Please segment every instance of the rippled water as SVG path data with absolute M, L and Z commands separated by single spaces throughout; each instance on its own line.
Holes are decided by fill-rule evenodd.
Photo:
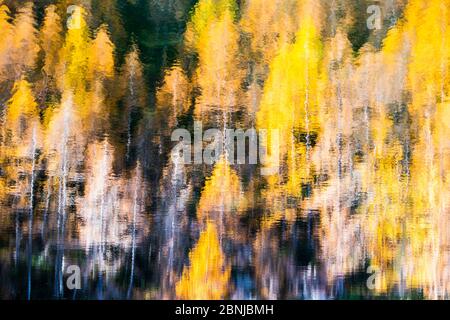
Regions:
M 92 35 L 61 29 L 61 55 L 65 68 L 52 70 L 36 52 L 37 63 L 26 64 L 32 41 L 12 54 L 0 45 L 1 120 L 0 137 L 0 299 L 340 299 L 405 298 L 438 299 L 450 297 L 450 182 L 450 104 L 450 3 L 445 0 L 385 1 L 381 31 L 366 31 L 367 1 L 316 1 L 302 0 L 264 1 L 200 0 L 195 8 L 193 1 L 174 1 L 118 1 L 117 9 L 101 17 L 102 6 L 91 1 L 86 28 Z M 186 164 L 171 159 L 171 133 L 178 127 L 193 133 L 195 120 L 203 123 L 203 133 L 208 129 L 278 129 L 280 134 L 280 167 L 277 174 L 261 175 L 264 165 L 230 164 L 222 157 L 214 164 Z M 71 290 L 67 287 L 69 265 L 81 268 L 81 289 Z M 41 37 L 45 30 L 44 5 L 34 7 Z M 71 53 L 90 54 L 84 70 Z M 19 6 L 7 1 L 16 25 L 20 17 Z M 110 29 L 92 32 L 105 22 Z M 23 11 L 22 26 L 31 18 Z M 265 139 L 262 147 L 275 151 Z M 55 13 L 64 14 L 59 3 Z

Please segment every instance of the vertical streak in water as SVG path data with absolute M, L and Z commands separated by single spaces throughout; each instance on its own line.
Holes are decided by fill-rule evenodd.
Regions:
M 64 112 L 63 123 L 64 127 L 63 136 L 61 143 L 61 150 L 62 158 L 60 170 L 59 181 L 58 207 L 57 230 L 57 249 L 55 269 L 55 293 L 57 297 L 62 297 L 63 293 L 63 271 L 64 249 L 64 234 L 66 214 L 67 192 L 68 159 L 68 153 L 67 146 L 69 138 L 69 112 L 68 108 L 70 107 L 72 102 L 71 101 L 65 103 L 63 111 Z
M 19 258 L 20 242 L 20 237 L 19 232 L 20 234 L 19 221 L 19 213 L 20 212 L 16 211 L 15 218 L 15 249 L 14 258 L 15 266 L 17 266 L 17 262 Z
M 131 297 L 131 293 L 133 286 L 134 273 L 135 261 L 136 236 L 136 219 L 138 207 L 138 188 L 140 187 L 139 178 L 139 174 L 140 170 L 136 170 L 135 187 L 133 206 L 133 217 L 132 238 L 132 247 L 131 268 L 129 286 L 127 294 L 127 298 L 130 299 Z M 137 169 L 138 167 L 139 169 L 139 163 L 138 165 Z
M 308 67 L 309 65 L 309 52 L 307 44 L 305 47 L 305 83 L 305 97 L 304 104 L 305 120 L 306 142 L 306 151 L 307 169 L 307 173 L 309 177 L 309 170 L 310 168 L 309 163 L 311 144 L 310 127 L 309 104 L 309 81 L 310 83 Z M 309 39 L 309 36 L 306 38 Z
M 36 142 L 36 124 L 33 129 L 32 138 L 32 155 L 31 153 L 32 161 L 31 177 L 30 186 L 30 196 L 29 203 L 30 201 L 29 210 L 29 224 L 28 229 L 29 227 L 28 244 L 28 272 L 27 293 L 27 299 L 30 300 L 31 296 L 31 281 L 32 259 L 32 231 L 33 225 L 34 193 L 34 182 L 35 178 L 34 174 L 35 170 L 36 154 L 37 143 Z
M 41 237 L 43 240 L 45 233 L 45 229 L 47 222 L 49 209 L 50 205 L 50 201 L 52 189 L 52 186 L 53 178 L 51 178 L 51 181 L 47 181 L 47 190 L 45 203 L 43 219 L 41 230 Z
M 338 160 L 338 165 L 337 170 L 339 183 L 342 177 L 343 165 L 343 158 L 342 160 L 343 155 L 342 152 L 343 142 L 342 115 L 343 117 L 342 110 L 342 105 L 343 107 L 341 92 L 341 84 L 339 79 L 339 75 L 336 75 L 337 87 L 336 92 L 337 96 L 338 110 L 337 125 L 338 129 L 337 138 Z
M 131 102 L 131 106 L 128 111 L 128 116 L 127 137 L 126 156 L 126 160 L 128 163 L 130 156 L 130 148 L 132 139 L 131 132 L 131 121 L 132 111 L 135 104 L 135 98 L 134 81 L 135 73 L 136 73 L 134 64 L 131 64 L 131 67 L 129 79 L 129 87 Z
M 177 217 L 177 211 L 176 207 L 177 195 L 179 188 L 181 171 L 185 169 L 182 165 L 182 158 L 178 158 L 174 163 L 174 168 L 172 174 L 172 182 L 169 199 L 169 204 L 167 210 L 167 217 L 165 223 L 165 228 L 169 233 L 167 241 L 168 249 L 168 270 L 173 271 L 173 265 L 175 252 L 175 242 L 176 232 L 175 221 Z
M 105 221 L 106 223 L 105 214 L 105 195 L 106 191 L 105 184 L 107 183 L 108 175 L 107 168 L 108 154 L 108 150 L 107 139 L 104 140 L 103 153 L 104 151 L 101 170 L 102 183 L 101 188 L 100 218 L 101 216 L 101 254 L 103 255 L 105 251 L 105 243 L 106 239 L 105 232 Z
M 341 210 L 341 195 L 342 163 L 342 156 L 343 134 L 342 123 L 343 109 L 341 81 L 339 71 L 341 66 L 339 63 L 339 67 L 333 70 L 333 76 L 336 83 L 337 109 L 337 132 L 336 141 L 338 153 L 337 166 L 337 194 L 335 200 L 335 206 L 334 210 L 336 210 L 337 214 L 336 228 L 339 230 L 338 234 L 341 234 L 343 227 L 343 218 Z M 337 32 L 337 21 L 336 12 L 339 8 L 333 0 L 332 7 L 332 24 L 333 32 L 336 38 Z M 337 259 L 342 259 L 343 252 L 342 247 L 342 241 L 337 241 L 336 254 Z M 332 52 L 332 57 L 336 62 L 340 53 L 335 51 L 339 49 L 339 44 L 336 44 L 331 48 Z M 343 291 L 342 286 L 342 278 L 339 278 L 336 289 L 335 294 L 338 295 Z
M 32 159 L 31 180 L 30 185 L 30 213 L 32 213 L 34 205 L 34 187 L 35 175 L 36 155 L 37 144 L 36 137 L 36 125 L 33 129 L 32 138 L 32 151 L 31 155 Z
M 441 56 L 441 78 L 440 99 L 440 103 L 444 103 L 445 99 L 445 87 L 446 69 L 445 65 L 447 61 L 446 60 L 442 54 Z M 445 177 L 444 153 L 444 144 L 440 143 L 439 145 L 440 165 L 439 163 L 440 168 L 439 172 L 441 178 Z M 445 49 L 448 45 L 447 41 L 447 37 L 443 35 L 441 38 L 441 52 L 445 52 Z M 443 19 L 442 24 L 443 24 L 442 28 L 446 31 L 445 20 L 446 19 Z M 440 5 L 444 5 L 442 1 Z M 439 207 L 442 208 L 442 206 Z
M 128 115 L 127 133 L 127 138 L 126 155 L 126 162 L 128 162 L 130 158 L 130 150 L 132 137 L 131 136 L 131 111 Z
M 105 261 L 107 236 L 106 235 L 106 226 L 105 203 L 106 203 L 105 196 L 108 190 L 108 186 L 107 185 L 109 176 L 108 163 L 108 140 L 106 137 L 104 140 L 103 153 L 103 157 L 100 175 L 101 179 L 100 217 L 100 227 L 101 239 L 99 251 L 100 251 L 100 266 L 98 269 L 98 275 L 100 280 L 104 278 L 102 273 L 105 271 Z M 99 283 L 100 295 L 100 299 L 103 299 L 103 285 L 101 280 Z M 108 279 L 104 280 L 107 282 Z
M 225 211 L 224 205 L 224 201 L 225 200 L 221 199 L 221 204 L 219 229 L 219 241 L 220 245 L 222 245 L 224 230 L 223 224 L 224 214 L 224 209 Z M 228 123 L 228 117 L 227 110 L 224 110 L 223 115 L 223 136 L 225 137 L 227 125 Z M 222 144 L 223 142 L 224 157 L 224 161 L 226 161 L 226 166 L 228 166 L 229 165 L 228 160 L 228 150 L 226 144 L 226 139 L 223 139 Z M 233 144 L 234 146 L 234 141 Z

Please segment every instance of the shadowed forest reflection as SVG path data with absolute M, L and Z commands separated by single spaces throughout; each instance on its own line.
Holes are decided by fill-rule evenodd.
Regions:
M 24 1 L 0 0 L 0 277 L 0 299 L 357 299 L 390 298 L 449 299 L 450 289 L 450 0 L 388 0 L 377 2 L 366 0 L 60 0 Z M 170 158 L 172 132 L 179 127 L 192 131 L 196 120 L 206 128 L 278 129 L 280 133 L 280 171 L 272 175 L 260 175 L 264 165 L 231 165 L 222 154 L 214 165 L 185 165 Z M 66 285 L 68 265 L 81 267 L 81 290 L 69 290 Z M 381 29 L 367 28 L 367 8 L 375 3 L 381 7 Z M 270 137 L 262 141 L 268 152 L 272 152 Z M 376 281 L 369 283 L 375 269 Z M 75 3 L 72 13 L 66 9 Z

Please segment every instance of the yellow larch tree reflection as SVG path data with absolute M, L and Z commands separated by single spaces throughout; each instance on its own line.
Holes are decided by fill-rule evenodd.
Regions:
M 56 10 L 56 6 L 51 5 L 45 9 L 45 16 L 43 24 L 39 34 L 40 36 L 40 43 L 42 50 L 44 54 L 44 63 L 43 70 L 48 77 L 52 77 L 55 81 L 56 73 L 56 67 L 59 62 L 59 51 L 63 44 L 62 30 L 61 19 Z
M 200 238 L 196 246 L 190 253 L 190 266 L 184 269 L 183 274 L 176 287 L 177 296 L 184 299 L 224 299 L 228 291 L 231 269 L 222 250 L 222 237 L 227 236 L 234 240 L 238 237 L 235 221 L 238 217 L 239 208 L 242 204 L 241 186 L 239 177 L 229 165 L 223 156 L 216 165 L 210 178 L 206 182 L 197 209 L 197 218 L 202 228 Z
M 198 206 L 197 216 L 201 221 L 214 219 L 214 221 L 219 222 L 219 213 L 231 213 L 239 210 L 240 205 L 242 205 L 242 189 L 239 176 L 237 174 L 230 166 L 225 157 L 221 157 L 221 159 L 215 164 L 213 172 L 210 178 L 207 179 Z
M 207 115 L 208 112 L 216 110 L 231 111 L 237 104 L 237 96 L 239 92 L 240 76 L 238 54 L 238 44 L 239 36 L 237 27 L 234 21 L 236 6 L 234 0 L 218 1 L 205 0 L 199 2 L 195 9 L 186 33 L 187 47 L 192 48 L 198 55 L 198 68 L 196 74 L 196 81 L 201 91 L 201 95 L 198 99 L 195 109 L 195 115 L 200 118 Z
M 119 98 L 123 103 L 120 108 L 116 108 L 113 115 L 120 119 L 119 124 L 123 132 L 126 132 L 127 141 L 123 151 L 125 161 L 129 159 L 133 140 L 133 135 L 136 131 L 141 130 L 142 126 L 136 129 L 133 125 L 133 117 L 140 116 L 147 117 L 141 123 L 145 121 L 149 121 L 148 114 L 144 111 L 148 101 L 148 93 L 146 90 L 143 66 L 139 56 L 140 54 L 138 47 L 136 45 L 132 45 L 129 51 L 125 56 L 125 60 L 121 68 L 118 87 L 120 87 Z M 119 150 L 115 149 L 117 153 Z
M 448 205 L 445 199 L 449 193 L 446 175 L 448 164 L 448 144 L 441 135 L 446 133 L 448 84 L 447 72 L 448 68 L 448 18 L 439 19 L 437 15 L 449 16 L 441 1 L 410 1 L 403 20 L 390 30 L 381 51 L 375 53 L 370 47 L 363 48 L 356 64 L 357 68 L 353 73 L 354 87 L 366 86 L 371 89 L 356 95 L 354 112 L 363 112 L 364 129 L 355 131 L 357 139 L 363 142 L 362 155 L 347 157 L 343 163 L 353 165 L 353 170 L 343 173 L 343 179 L 334 181 L 332 185 L 338 185 L 338 192 L 330 192 L 335 186 L 315 191 L 317 195 L 305 207 L 328 204 L 322 208 L 322 227 L 324 238 L 323 254 L 327 261 L 340 262 L 329 265 L 328 275 L 332 278 L 350 272 L 363 265 L 365 259 L 369 259 L 371 266 L 381 271 L 375 289 L 378 294 L 386 294 L 396 287 L 411 290 L 423 289 L 426 297 L 444 297 L 448 292 L 448 276 L 446 272 L 448 257 L 445 247 L 448 240 Z M 340 214 L 348 208 L 344 201 L 348 191 L 364 195 L 364 202 L 357 207 L 357 215 Z M 365 251 L 351 252 L 346 249 L 354 242 Z M 330 220 L 324 213 L 330 210 L 337 210 L 337 214 Z M 341 85 L 346 83 L 347 75 L 339 81 Z M 405 92 L 411 92 L 411 102 L 407 98 Z M 433 61 L 427 68 L 425 60 Z M 341 253 L 333 258 L 332 252 Z M 406 104 L 408 112 L 402 111 Z
M 283 174 L 288 192 L 293 195 L 300 196 L 302 183 L 308 182 L 311 178 L 310 154 L 314 144 L 314 136 L 318 136 L 320 129 L 320 120 L 318 116 L 318 94 L 320 79 L 320 65 L 322 57 L 322 46 L 320 32 L 320 27 L 314 19 L 317 9 L 312 2 L 306 1 L 303 7 L 303 19 L 294 44 L 285 44 L 271 63 L 269 76 L 265 85 L 264 91 L 257 117 L 257 128 L 269 130 L 276 129 L 280 130 L 280 139 L 285 142 L 280 150 L 280 157 L 287 167 Z M 269 179 L 270 183 L 283 183 L 276 175 Z M 269 141 L 262 141 L 267 147 L 271 145 Z
M 295 39 L 295 35 L 298 31 L 301 18 L 301 9 L 303 0 L 298 0 L 276 1 L 267 2 L 263 0 L 250 0 L 245 2 L 240 23 L 242 31 L 250 35 L 251 46 L 254 62 L 262 62 L 264 65 L 270 63 L 282 45 L 288 43 L 292 43 Z M 258 72 L 264 72 L 262 69 Z
M 387 106 L 381 106 L 372 121 L 374 145 L 372 176 L 367 178 L 367 186 L 375 198 L 369 203 L 367 218 L 369 249 L 369 255 L 374 264 L 383 269 L 382 280 L 377 288 L 381 292 L 388 292 L 394 285 L 404 282 L 409 289 L 422 288 L 426 296 L 436 298 L 448 295 L 448 277 L 444 271 L 448 266 L 448 254 L 445 249 L 448 233 L 447 225 L 449 210 L 445 200 L 450 193 L 446 176 L 449 155 L 448 144 L 441 135 L 446 133 L 445 124 L 449 119 L 444 117 L 448 91 L 449 36 L 450 32 L 448 4 L 441 1 L 410 1 L 406 9 L 404 20 L 389 33 L 382 53 L 386 56 L 384 61 L 391 62 L 393 54 L 400 57 L 406 53 L 409 58 L 405 79 L 406 88 L 411 94 L 411 102 L 407 103 L 412 125 L 412 133 L 417 142 L 411 146 L 412 150 L 405 152 L 399 141 L 392 140 L 393 134 L 388 132 L 395 129 L 393 121 L 387 118 Z M 405 177 L 400 161 L 406 159 L 408 168 Z
M 114 46 L 111 41 L 106 26 L 102 25 L 97 31 L 95 38 L 93 39 L 89 49 L 89 57 L 87 70 L 88 78 L 91 88 L 88 94 L 87 103 L 83 112 L 85 119 L 87 130 L 91 130 L 95 127 L 100 128 L 107 128 L 106 123 L 109 112 L 108 105 L 112 105 L 111 101 L 107 101 L 108 92 L 112 89 L 111 82 L 114 78 Z
M 424 293 L 432 298 L 444 297 L 449 294 L 450 279 L 444 271 L 449 268 L 447 243 L 449 236 L 448 225 L 450 210 L 447 199 L 450 194 L 448 179 L 450 151 L 448 141 L 448 125 L 450 120 L 448 116 L 450 89 L 450 1 L 411 1 L 409 9 L 405 16 L 404 32 L 411 41 L 410 61 L 408 70 L 407 81 L 412 98 L 408 108 L 413 117 L 413 128 L 417 131 L 418 141 L 414 148 L 411 167 L 411 181 L 414 191 L 411 196 L 413 217 L 420 227 L 421 232 L 417 232 L 421 237 L 411 237 L 410 251 L 415 259 L 409 262 L 408 283 L 414 287 L 420 286 L 424 288 Z
M 163 129 L 171 130 L 177 126 L 177 118 L 180 116 L 188 113 L 191 106 L 191 102 L 192 86 L 184 70 L 179 64 L 176 64 L 164 73 L 165 74 L 162 86 L 158 90 L 156 94 L 157 99 L 157 103 L 161 116 L 164 117 L 165 128 Z
M 144 75 L 143 66 L 139 56 L 139 51 L 136 45 L 133 45 L 130 50 L 127 54 L 125 58 L 125 62 L 123 66 L 121 71 L 120 88 L 125 96 L 126 102 L 127 113 L 134 111 L 133 108 L 143 108 L 146 103 L 146 95 L 144 81 Z
M 270 71 L 269 66 L 273 59 L 284 45 L 293 43 L 300 24 L 300 11 L 303 1 L 299 0 L 275 1 L 268 2 L 263 0 L 250 0 L 243 3 L 241 10 L 241 17 L 239 24 L 242 38 L 250 42 L 244 49 L 244 53 L 242 59 L 244 64 L 251 66 L 247 72 L 250 79 L 247 84 L 248 89 L 245 93 L 245 102 L 250 119 L 247 121 L 253 125 L 255 121 L 256 114 L 259 108 L 261 97 L 263 93 L 264 84 Z
M 6 113 L 4 123 L 1 134 L 3 138 L 0 159 L 1 166 L 4 171 L 6 178 L 6 182 L 10 187 L 9 193 L 16 195 L 19 200 L 18 206 L 23 208 L 29 205 L 30 189 L 30 185 L 34 175 L 34 171 L 37 166 L 36 161 L 38 150 L 41 146 L 40 143 L 42 134 L 37 105 L 31 86 L 28 81 L 23 78 L 14 84 L 13 95 L 7 105 Z
M 190 259 L 190 266 L 184 270 L 181 278 L 176 287 L 176 294 L 181 299 L 204 300 L 213 300 L 224 299 L 227 293 L 229 280 L 231 273 L 230 267 L 225 263 L 225 257 L 223 253 L 218 239 L 219 235 L 216 227 L 213 222 L 208 222 L 204 230 L 201 234 L 197 244 L 189 255 Z
M 33 10 L 33 4 L 29 2 L 20 8 L 20 9 L 14 20 L 13 27 L 13 31 L 14 35 L 12 40 L 11 53 L 12 63 L 16 76 L 21 74 L 21 72 L 29 70 L 35 67 L 37 55 L 39 51 L 37 32 L 35 25 L 35 20 Z
M 234 0 L 201 0 L 196 5 L 190 20 L 187 25 L 186 36 L 185 34 L 187 45 L 195 49 L 201 49 L 201 42 L 203 37 L 208 33 L 208 29 L 213 22 L 220 20 L 225 16 L 223 15 L 231 14 L 234 19 L 237 7 Z
M 88 76 L 89 58 L 89 49 L 91 44 L 91 40 L 89 36 L 89 29 L 86 20 L 86 9 L 77 6 L 73 14 L 73 18 L 79 25 L 69 28 L 67 31 L 64 44 L 60 51 L 60 62 L 61 62 L 59 74 L 64 76 L 58 77 L 60 91 L 72 90 L 74 95 L 74 101 L 78 106 L 78 108 L 86 115 L 86 101 Z
M 13 28 L 11 24 L 11 20 L 9 8 L 4 4 L 2 0 L 0 2 L 0 27 L 2 31 L 0 38 L 0 82 L 4 81 L 7 76 L 5 68 L 10 62 L 9 51 L 10 53 L 10 44 L 12 40 L 13 34 Z

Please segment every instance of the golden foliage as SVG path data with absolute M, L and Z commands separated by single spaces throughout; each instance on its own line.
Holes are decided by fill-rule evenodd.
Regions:
M 183 69 L 177 64 L 170 69 L 166 71 L 163 84 L 156 92 L 157 105 L 165 119 L 166 126 L 170 130 L 176 125 L 176 121 L 178 116 L 188 113 L 190 106 L 192 89 L 188 78 Z
M 218 212 L 230 213 L 237 210 L 241 204 L 242 198 L 242 191 L 239 177 L 223 156 L 215 165 L 213 172 L 210 178 L 207 180 L 203 189 L 200 201 L 198 205 L 197 213 L 199 221 L 214 219 L 218 222 Z
M 16 17 L 15 17 L 13 30 L 14 34 L 11 45 L 11 57 L 16 73 L 19 74 L 23 71 L 33 68 L 35 65 L 37 56 L 39 49 L 37 34 L 35 27 L 35 20 L 33 12 L 33 4 L 30 1 L 20 8 L 20 9 Z
M 14 93 L 11 99 L 9 100 L 6 115 L 6 122 L 5 127 L 13 132 L 13 135 L 19 137 L 22 135 L 24 126 L 22 121 L 33 120 L 37 120 L 39 115 L 38 113 L 37 104 L 34 99 L 34 96 L 29 83 L 25 79 L 21 79 L 15 84 L 14 89 Z
M 240 22 L 243 31 L 251 34 L 252 50 L 256 53 L 263 55 L 263 62 L 270 62 L 282 44 L 288 43 L 292 42 L 299 27 L 297 19 L 298 17 L 297 12 L 298 0 L 289 0 L 280 2 L 274 1 L 269 2 L 262 0 L 251 0 L 245 2 L 242 17 Z
M 145 89 L 145 84 L 143 71 L 143 67 L 141 61 L 139 57 L 139 51 L 136 45 L 133 45 L 130 51 L 126 56 L 124 65 L 122 67 L 120 84 L 122 93 L 126 98 L 126 107 L 130 110 L 134 108 L 141 108 L 145 106 L 147 99 L 147 95 Z
M 236 27 L 229 12 L 225 12 L 221 18 L 212 22 L 208 25 L 208 29 L 199 36 L 198 43 L 199 67 L 197 71 L 197 82 L 201 89 L 202 93 L 196 106 L 195 113 L 199 116 L 212 109 L 229 109 L 237 104 L 236 97 L 239 85 L 239 70 L 237 64 L 238 56 L 238 35 Z
M 191 18 L 187 25 L 186 38 L 187 45 L 197 50 L 202 49 L 202 38 L 204 38 L 210 27 L 214 22 L 222 20 L 225 15 L 229 15 L 232 20 L 234 19 L 237 8 L 235 0 L 201 0 L 196 4 Z
M 106 25 L 102 25 L 98 30 L 95 38 L 92 42 L 90 49 L 89 60 L 89 66 L 88 70 L 92 78 L 97 79 L 112 78 L 114 74 L 114 46 L 110 39 Z
M 20 177 L 28 177 L 34 174 L 32 164 L 36 156 L 37 150 L 41 144 L 39 142 L 41 134 L 38 110 L 30 84 L 24 78 L 15 83 L 12 98 L 8 101 L 7 106 L 4 125 L 2 128 L 3 143 L 0 149 L 0 165 L 2 168 L 2 180 L 5 179 L 0 185 L 4 182 L 4 187 L 9 186 L 8 190 L 4 189 L 3 192 L 8 192 L 17 196 L 18 202 L 18 207 L 24 207 L 29 205 L 27 195 L 29 191 L 29 179 L 24 179 Z
M 177 297 L 181 299 L 198 300 L 215 300 L 224 299 L 228 291 L 228 285 L 231 273 L 231 268 L 226 264 L 224 255 L 219 242 L 217 229 L 213 223 L 208 223 L 205 229 L 201 234 L 198 243 L 189 255 L 190 261 L 190 266 L 184 269 L 182 276 L 176 287 L 176 291 Z
M 86 11 L 81 7 L 77 7 L 73 15 L 73 19 L 80 22 L 78 27 L 71 28 L 67 31 L 64 45 L 61 50 L 60 55 L 60 60 L 62 64 L 62 68 L 61 72 L 64 74 L 63 81 L 60 85 L 60 90 L 73 90 L 76 103 L 82 106 L 84 105 L 87 88 L 89 59 L 89 51 L 91 44 L 91 40 L 89 36 L 89 31 L 85 17 Z
M 271 64 L 269 76 L 265 86 L 260 108 L 257 117 L 257 128 L 271 130 L 276 129 L 280 130 L 280 140 L 285 142 L 282 146 L 280 152 L 281 159 L 286 159 L 287 164 L 288 188 L 293 194 L 299 194 L 300 185 L 303 180 L 308 178 L 308 172 L 303 170 L 307 167 L 307 151 L 312 146 L 308 144 L 308 136 L 314 133 L 319 133 L 320 125 L 318 101 L 320 76 L 320 66 L 322 55 L 322 47 L 319 31 L 314 22 L 305 15 L 294 44 L 285 44 Z M 300 142 L 299 135 L 306 135 L 306 143 Z M 264 145 L 270 146 L 269 140 Z
M 40 44 L 45 56 L 43 70 L 47 75 L 52 77 L 56 77 L 56 67 L 59 62 L 59 51 L 63 44 L 62 29 L 61 20 L 59 16 L 56 11 L 56 6 L 51 5 L 46 8 L 44 21 L 40 33 Z
M 7 65 L 9 61 L 9 56 L 10 44 L 12 40 L 13 33 L 13 29 L 10 21 L 11 19 L 9 9 L 6 5 L 3 4 L 3 1 L 0 1 L 0 30 L 3 30 L 0 34 L 0 81 L 3 81 L 6 75 L 3 74 L 5 65 Z

